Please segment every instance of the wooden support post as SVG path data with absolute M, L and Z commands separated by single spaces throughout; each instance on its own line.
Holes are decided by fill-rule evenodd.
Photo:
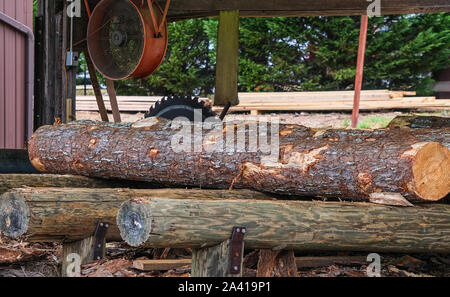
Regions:
M 360 33 L 358 54 L 357 61 L 357 65 L 355 83 L 355 89 L 353 110 L 352 117 L 352 128 L 357 128 L 359 115 L 360 98 L 362 85 L 364 65 L 364 60 L 366 45 L 367 34 L 368 22 L 368 15 L 361 15 L 361 24 Z
M 106 243 L 105 236 L 109 225 L 104 223 L 99 223 L 96 229 L 95 234 L 87 238 L 77 241 L 63 244 L 62 263 L 62 267 L 61 276 L 66 277 L 79 276 L 79 272 L 81 271 L 81 266 L 90 262 L 99 260 L 105 257 L 106 251 Z
M 191 277 L 242 277 L 242 269 L 243 267 L 241 263 L 240 274 L 229 274 L 229 262 L 230 256 L 231 240 L 227 240 L 216 246 L 200 249 L 193 249 L 192 260 L 192 268 Z M 243 249 L 242 252 L 243 255 Z
M 219 18 L 216 71 L 216 83 L 214 101 L 214 105 L 219 106 L 226 106 L 228 102 L 235 106 L 239 103 L 237 87 L 238 83 L 238 60 L 239 38 L 239 10 L 233 10 L 231 11 L 221 11 Z
M 40 0 L 38 4 L 35 21 L 36 42 L 35 53 L 36 60 L 35 71 L 36 78 L 34 108 L 34 128 L 36 129 L 45 125 L 52 125 L 56 117 L 60 116 L 56 107 L 61 103 L 58 100 L 58 88 L 57 83 L 59 74 L 57 69 L 60 58 L 57 47 L 58 42 L 57 37 L 58 30 L 56 30 L 56 6 L 55 1 L 45 0 Z
M 93 63 L 87 50 L 87 49 L 84 50 L 85 58 L 90 77 L 92 86 L 93 87 L 97 103 L 102 121 L 107 122 L 109 122 L 108 114 L 106 109 L 101 91 L 100 85 L 98 81 L 97 74 Z
M 117 101 L 116 91 L 115 90 L 114 83 L 112 80 L 106 79 L 107 89 L 107 90 L 109 97 L 113 115 L 114 121 L 114 122 L 119 123 L 121 122 L 121 118 L 119 109 Z
M 78 267 L 92 261 L 93 257 L 92 248 L 94 237 L 92 236 L 90 237 L 79 241 L 68 243 L 63 243 L 62 261 L 62 265 L 61 276 L 66 277 L 71 276 L 75 276 L 77 271 L 81 267 Z
M 243 239 L 246 232 L 246 227 L 234 227 L 233 230 L 231 239 L 227 240 L 216 246 L 199 249 L 193 249 L 192 254 L 192 270 L 191 275 L 194 277 L 242 277 L 243 269 L 243 265 L 244 243 Z

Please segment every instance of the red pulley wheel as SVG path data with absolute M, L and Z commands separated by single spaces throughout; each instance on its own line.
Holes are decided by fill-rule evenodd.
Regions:
M 142 78 L 153 74 L 162 62 L 167 51 L 168 39 L 168 32 L 166 19 L 161 25 L 163 12 L 156 2 L 152 4 L 152 11 L 147 4 L 152 1 L 133 0 L 102 0 L 94 9 L 89 21 L 87 37 L 88 51 L 97 70 L 107 78 L 113 80 L 120 80 L 128 78 Z M 155 23 L 152 18 L 152 12 L 155 20 Z

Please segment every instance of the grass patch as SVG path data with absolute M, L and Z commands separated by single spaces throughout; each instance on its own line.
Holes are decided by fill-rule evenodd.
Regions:
M 385 128 L 389 124 L 392 119 L 391 117 L 387 117 L 375 116 L 368 118 L 364 119 L 359 122 L 358 127 L 360 129 L 380 129 Z M 349 119 L 345 119 L 342 125 L 345 129 L 350 128 L 351 126 L 351 122 Z
M 384 117 L 376 116 L 374 117 L 366 118 L 359 123 L 358 126 L 359 129 L 379 129 L 386 128 L 392 119 L 391 117 Z

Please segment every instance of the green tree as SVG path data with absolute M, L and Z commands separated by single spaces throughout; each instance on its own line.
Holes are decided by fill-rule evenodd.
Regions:
M 239 91 L 301 91 L 353 89 L 358 48 L 360 17 L 310 17 L 308 18 L 242 18 L 240 23 L 239 74 Z M 432 73 L 450 66 L 450 13 L 370 17 L 369 23 L 363 89 L 392 89 L 415 90 L 421 95 L 431 94 Z M 127 80 L 117 83 L 118 93 L 124 95 L 162 95 L 179 93 L 205 96 L 214 92 L 218 18 L 188 20 L 169 24 L 169 46 L 168 53 L 163 63 L 156 73 L 148 78 L 139 80 Z

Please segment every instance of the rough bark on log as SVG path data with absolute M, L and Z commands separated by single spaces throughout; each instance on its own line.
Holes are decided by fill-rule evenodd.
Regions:
M 427 116 L 423 116 L 413 115 L 411 116 L 397 116 L 388 124 L 388 128 L 392 129 L 397 128 L 402 128 L 406 127 L 418 129 L 416 128 L 431 128 L 435 129 L 446 128 L 450 128 L 450 118 L 445 117 Z
M 150 118 L 132 125 L 115 125 L 104 123 L 74 123 L 66 125 L 41 127 L 33 136 L 29 143 L 29 153 L 32 164 L 40 171 L 65 174 L 69 173 L 95 177 L 112 178 L 157 182 L 167 185 L 190 186 L 209 188 L 227 188 L 231 186 L 281 194 L 315 196 L 344 197 L 359 201 L 369 201 L 372 193 L 399 193 L 411 202 L 434 201 L 443 198 L 450 190 L 450 179 L 447 171 L 450 166 L 450 150 L 432 139 L 442 139 L 441 134 L 449 135 L 449 129 L 432 130 L 428 129 L 358 130 L 315 130 L 295 125 L 281 125 L 277 131 L 275 125 L 258 125 L 253 122 L 242 122 L 230 124 L 223 129 L 221 124 L 201 135 L 202 123 L 187 126 L 157 118 Z M 258 149 L 252 152 L 252 140 L 248 135 L 279 139 L 279 146 L 274 140 L 271 153 L 262 152 L 263 148 L 260 142 Z M 187 152 L 172 144 L 179 144 L 180 137 L 190 146 Z M 235 138 L 229 145 L 221 141 L 231 135 Z M 245 139 L 244 148 L 239 148 L 239 139 Z M 193 129 L 193 138 L 188 137 Z
M 194 248 L 216 245 L 228 239 L 233 226 L 242 226 L 248 228 L 244 239 L 246 248 L 255 249 L 330 250 L 388 252 L 450 252 L 450 205 L 436 204 L 424 204 L 419 206 L 406 208 L 385 206 L 368 203 L 354 203 L 258 200 L 178 199 L 156 198 L 142 198 L 128 201 L 122 204 L 117 216 L 117 223 L 123 239 L 132 246 L 141 246 L 151 248 L 167 247 Z
M 199 199 L 212 198 L 228 198 L 243 199 L 248 198 L 271 199 L 263 194 L 245 190 L 237 191 L 203 190 L 165 189 L 142 190 L 120 189 L 48 188 L 25 188 L 12 190 L 0 196 L 0 232 L 11 238 L 17 238 L 23 236 L 26 241 L 51 242 L 59 241 L 70 242 L 81 240 L 93 236 L 97 222 L 105 222 L 110 224 L 106 237 L 109 241 L 113 240 L 122 241 L 116 222 L 116 216 L 121 203 L 132 198 L 147 197 L 165 197 L 178 198 L 191 197 Z

